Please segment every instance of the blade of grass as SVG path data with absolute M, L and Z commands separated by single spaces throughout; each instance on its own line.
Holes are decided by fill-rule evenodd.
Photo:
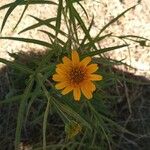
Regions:
M 54 30 L 55 32 L 56 28 L 54 25 L 50 24 L 50 22 L 55 21 L 56 21 L 56 18 L 51 18 L 44 20 L 42 20 L 34 16 L 30 15 L 29 16 L 33 18 L 37 21 L 39 22 L 26 28 L 19 32 L 19 34 L 20 34 L 29 30 L 31 30 L 35 28 L 37 28 L 43 25 L 45 25 L 50 28 Z M 59 30 L 59 33 L 65 36 L 67 36 L 67 34 L 61 30 Z
M 50 107 L 50 101 L 48 98 L 46 109 L 44 113 L 43 127 L 43 150 L 46 150 L 46 131 L 47 123 L 48 115 Z M 50 98 L 50 97 L 49 96 L 49 98 Z
M 107 134 L 105 130 L 106 130 L 106 127 L 104 127 L 100 124 L 99 123 L 100 129 L 101 129 L 103 133 L 106 138 L 106 140 L 108 144 L 109 150 L 113 150 L 112 149 L 111 143 Z
M 51 48 L 51 44 L 50 44 L 47 42 L 39 40 L 26 38 L 10 37 L 0 37 L 0 39 L 14 40 L 19 41 L 30 43 L 38 44 L 39 45 L 49 48 Z
M 86 48 L 91 49 L 93 45 L 94 44 L 106 38 L 107 37 L 109 37 L 113 34 L 111 33 L 107 34 L 106 35 L 94 38 L 94 39 L 83 46 Z
M 49 72 L 50 75 L 53 71 L 53 69 L 54 71 L 56 67 L 56 63 L 51 63 L 51 65 L 47 66 L 43 66 L 40 71 L 41 73 L 45 73 Z
M 4 100 L 0 100 L 0 105 L 7 104 L 18 101 L 22 98 L 23 95 L 18 95 L 16 96 L 12 96 L 14 97 L 7 98 Z
M 69 34 L 74 42 L 72 43 L 77 43 L 79 46 L 79 40 L 77 30 L 77 25 L 75 21 L 75 16 L 72 14 L 73 10 L 72 11 L 73 7 L 72 1 L 67 0 L 67 6 L 65 7 L 67 7 L 69 11 L 69 15 L 68 19 L 69 23 L 69 29 L 68 27 L 69 31 Z M 75 34 L 75 38 L 74 36 Z M 67 18 L 67 15 L 66 16 Z
M 88 14 L 83 5 L 78 1 L 77 2 L 78 4 L 82 9 L 88 20 Z
M 131 79 L 125 78 L 125 79 L 121 76 L 116 77 L 118 78 L 118 79 L 123 81 L 124 80 L 128 83 L 136 84 L 137 85 L 150 85 L 150 81 L 147 80 L 147 82 L 145 81 L 140 81 L 136 79 Z
M 0 58 L 0 62 L 1 62 L 15 69 L 17 69 L 21 71 L 26 74 L 32 74 L 33 72 L 34 71 L 22 64 L 17 63 L 6 60 L 2 58 Z
M 81 116 L 77 113 L 68 105 L 63 104 L 60 102 L 58 103 L 53 97 L 53 99 L 55 102 L 60 108 L 63 112 L 67 113 L 67 114 L 80 122 L 85 126 L 91 130 L 92 130 L 91 125 L 83 118 L 81 117 L 83 116 Z
M 88 39 L 86 33 L 81 43 L 80 44 L 80 48 L 82 49 L 84 45 L 84 44 L 86 41 Z M 94 21 L 94 16 L 93 16 L 90 24 L 87 30 L 90 34 L 90 31 L 93 25 Z
M 62 14 L 63 4 L 63 0 L 59 0 L 59 2 L 57 11 L 56 24 L 55 26 L 56 28 L 55 32 L 56 30 L 56 38 L 60 30 L 61 22 Z
M 92 41 L 92 38 L 89 33 L 87 28 L 86 28 L 85 24 L 79 14 L 76 9 L 72 6 L 72 13 L 71 11 L 72 15 L 74 15 L 82 29 L 84 31 L 85 35 L 87 35 L 89 41 Z M 95 45 L 94 43 L 92 47 L 97 50 L 97 47 Z
M 119 65 L 123 65 L 128 67 L 132 69 L 137 69 L 128 64 L 123 62 L 125 59 L 126 58 L 120 59 L 122 60 L 117 60 L 109 58 L 104 58 L 103 56 L 100 58 L 94 58 L 94 60 L 92 61 L 94 61 L 98 64 L 103 64 L 105 66 L 110 66 Z
M 141 46 L 150 47 L 148 44 L 145 43 L 148 41 L 150 41 L 150 39 L 145 38 L 138 36 L 131 35 L 128 35 L 124 36 L 113 36 L 123 40 L 124 42 L 125 40 L 124 39 L 132 41 L 137 43 Z
M 57 3 L 47 0 L 43 1 L 44 0 L 33 0 L 29 1 L 30 6 L 31 5 L 38 4 L 48 4 L 57 5 Z M 9 3 L 0 7 L 0 10 L 5 9 L 9 7 L 11 7 L 14 2 L 10 3 Z M 18 3 L 18 5 L 26 5 L 26 2 L 28 1 L 22 1 L 22 3 Z M 16 0 L 16 1 L 17 1 L 18 0 Z
M 28 104 L 25 118 L 25 123 L 26 123 L 28 116 L 31 106 L 36 98 L 41 94 L 40 88 L 41 87 L 37 84 L 34 91 L 33 92 L 33 93 Z
M 45 79 L 45 80 L 49 78 L 51 76 L 53 76 L 51 75 L 55 72 L 56 64 L 51 64 L 51 67 L 48 68 L 50 69 L 46 71 L 44 75 L 43 73 L 43 79 Z M 44 69 L 44 68 L 43 67 L 43 69 Z M 42 73 L 42 70 L 41 71 Z
M 41 87 L 45 96 L 49 102 L 50 99 L 51 101 L 51 105 L 52 103 L 59 112 L 56 112 L 61 115 L 69 121 L 69 118 L 62 112 L 54 101 L 52 97 L 48 91 L 47 90 L 43 83 L 45 81 L 42 75 L 43 74 L 38 73 L 40 74 L 37 74 L 37 81 Z M 53 85 L 51 84 L 52 91 L 54 89 Z
M 49 62 L 50 58 L 53 56 L 54 52 L 54 50 L 50 50 L 52 51 L 48 51 L 47 55 L 44 56 L 42 60 L 39 64 L 36 70 L 35 69 L 35 74 L 36 74 L 43 71 L 42 69 L 44 69 L 46 65 L 44 65 L 48 62 L 47 61 Z
M 85 56 L 93 56 L 104 53 L 105 52 L 111 51 L 117 49 L 122 48 L 130 45 L 124 44 L 122 45 L 116 46 L 105 48 L 98 50 L 90 52 L 88 52 L 82 55 L 82 57 Z
M 128 38 L 128 37 L 140 39 L 150 41 L 150 39 L 145 38 L 140 36 L 132 35 L 124 35 L 120 36 L 116 36 L 116 37 L 121 38 Z
M 29 30 L 31 30 L 39 27 L 43 25 L 45 25 L 49 27 L 51 25 L 53 27 L 56 27 L 50 24 L 48 23 L 55 21 L 56 21 L 56 17 L 52 18 L 50 18 L 43 20 L 31 15 L 28 15 L 33 18 L 37 21 L 39 22 L 37 23 L 36 23 L 26 28 L 19 32 L 19 34 L 20 34 Z M 55 28 L 53 28 L 53 29 L 54 29 Z
M 37 30 L 40 31 L 46 34 L 51 38 L 59 42 L 60 44 L 65 45 L 65 42 L 60 39 L 59 40 L 58 36 L 56 40 L 56 36 L 49 32 L 44 30 Z
M 101 120 L 102 118 L 106 121 L 110 123 L 114 126 L 116 127 L 123 132 L 124 132 L 135 137 L 138 137 L 138 135 L 131 132 L 126 129 L 120 125 L 116 123 L 116 122 L 110 119 L 106 116 L 105 116 L 102 114 L 97 112 L 90 102 L 88 102 L 87 101 L 88 105 L 98 118 L 100 117 Z
M 8 18 L 12 12 L 19 4 L 23 2 L 23 0 L 17 0 L 11 4 L 4 17 L 1 27 L 1 33 L 3 29 Z M 1 9 L 1 8 L 0 7 L 0 9 Z
M 41 74 L 37 74 L 37 81 L 41 87 L 45 96 L 46 96 L 47 100 L 47 104 L 46 109 L 44 114 L 43 127 L 43 150 L 46 150 L 46 128 L 48 115 L 50 106 L 53 102 L 52 98 L 46 88 L 43 83 L 44 82 Z
M 25 12 L 27 9 L 29 5 L 29 2 L 32 0 L 28 0 L 27 3 L 28 4 L 25 4 L 24 10 L 23 10 L 21 15 L 18 21 L 13 29 L 14 30 L 15 30 L 21 21 L 23 17 Z
M 130 10 L 135 8 L 135 7 L 139 4 L 135 5 L 127 9 L 123 12 L 113 19 L 101 29 L 99 35 L 107 28 L 112 24 L 115 22 L 127 12 Z
M 26 102 L 29 97 L 30 93 L 31 90 L 34 82 L 34 78 L 32 75 L 29 80 L 29 82 L 25 90 L 20 103 L 18 114 L 17 120 L 17 124 L 15 136 L 15 150 L 18 150 L 18 147 L 20 143 L 21 135 L 21 130 L 22 128 L 24 115 L 26 106 Z

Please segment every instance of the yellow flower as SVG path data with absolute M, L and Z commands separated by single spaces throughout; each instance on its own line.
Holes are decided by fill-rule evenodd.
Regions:
M 81 132 L 82 128 L 80 124 L 74 121 L 73 121 L 69 122 L 69 123 L 65 125 L 65 131 L 67 135 L 67 138 L 70 139 L 71 139 Z
M 64 62 L 62 63 L 57 65 L 56 68 L 56 74 L 53 75 L 53 80 L 57 82 L 58 82 L 55 86 L 57 90 L 62 90 L 62 95 L 68 94 L 69 92 L 73 91 L 73 95 L 75 100 L 80 100 L 81 96 L 81 91 L 87 99 L 91 99 L 93 95 L 92 95 L 93 93 L 96 89 L 95 84 L 91 81 L 95 81 L 102 80 L 102 76 L 97 74 L 93 74 L 98 68 L 97 64 L 89 64 L 91 61 L 91 57 L 87 57 L 80 61 L 77 51 L 73 50 L 71 55 L 72 59 L 71 61 L 68 57 L 64 56 L 62 60 Z

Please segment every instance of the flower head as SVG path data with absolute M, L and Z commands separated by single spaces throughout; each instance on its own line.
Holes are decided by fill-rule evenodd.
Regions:
M 73 95 L 75 100 L 80 100 L 81 96 L 81 91 L 87 99 L 91 99 L 93 95 L 92 95 L 96 88 L 95 84 L 92 82 L 95 81 L 102 80 L 102 76 L 97 74 L 93 74 L 98 68 L 97 64 L 89 64 L 91 61 L 91 57 L 87 57 L 80 61 L 77 51 L 73 50 L 71 56 L 73 58 L 69 59 L 68 57 L 64 56 L 62 60 L 64 62 L 62 63 L 57 65 L 56 68 L 56 74 L 53 75 L 53 80 L 57 82 L 58 82 L 55 86 L 57 90 L 62 90 L 62 95 L 68 94 L 69 92 L 73 91 Z

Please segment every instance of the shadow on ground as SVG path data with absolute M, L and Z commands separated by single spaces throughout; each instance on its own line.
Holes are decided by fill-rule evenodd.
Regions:
M 109 110 L 116 114 L 116 117 L 112 120 L 116 120 L 119 124 L 124 126 L 131 131 L 141 136 L 134 138 L 122 133 L 120 136 L 113 140 L 117 140 L 117 149 L 122 150 L 148 150 L 150 146 L 150 100 L 150 80 L 140 76 L 135 76 L 132 74 L 113 68 L 110 70 L 123 76 L 128 80 L 132 80 L 136 82 L 123 82 L 118 80 L 117 84 L 108 88 L 106 92 L 109 93 L 121 96 L 120 100 L 116 98 L 111 104 L 109 101 Z M 9 102 L 5 104 L 1 104 L 7 99 L 7 100 L 15 95 L 19 95 L 21 91 L 25 88 L 27 77 L 26 75 L 19 72 L 19 71 L 6 66 L 6 67 L 1 68 L 0 73 L 0 149 L 7 150 L 13 149 L 17 117 L 19 97 L 16 101 Z M 21 140 L 23 145 L 31 145 L 39 142 L 42 138 L 42 126 L 41 122 L 43 117 L 40 113 L 45 104 L 41 103 L 42 100 L 39 98 L 34 104 L 30 111 L 32 117 L 33 113 L 39 116 L 36 123 L 32 123 L 31 127 L 30 116 L 27 121 L 26 120 L 27 125 L 23 127 Z M 52 143 L 58 144 L 64 134 L 64 126 L 62 122 L 58 116 L 51 116 L 48 121 L 49 123 L 53 125 L 48 136 Z M 36 63 L 40 61 L 45 54 L 40 53 L 36 54 L 32 52 L 28 53 L 25 53 L 22 52 L 18 54 L 10 54 L 15 58 L 14 62 L 19 62 L 28 66 L 34 69 Z

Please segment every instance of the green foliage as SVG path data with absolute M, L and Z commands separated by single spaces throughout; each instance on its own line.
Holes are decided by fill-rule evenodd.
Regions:
M 23 16 L 29 5 L 44 4 L 57 6 L 57 15 L 44 20 L 35 16 L 29 15 L 38 22 L 20 31 L 19 34 L 32 30 L 44 25 L 48 27 L 50 31 L 40 30 L 38 31 L 45 33 L 49 38 L 51 42 L 41 41 L 42 40 L 14 37 L 0 37 L 1 41 L 5 39 L 37 44 L 47 48 L 47 52 L 35 60 L 32 58 L 26 61 L 30 64 L 24 64 L 15 57 L 17 55 L 12 55 L 16 60 L 13 62 L 0 58 L 0 62 L 4 63 L 8 66 L 12 68 L 12 72 L 16 72 L 13 76 L 14 79 L 12 87 L 17 91 L 12 96 L 0 101 L 0 106 L 15 105 L 16 110 L 18 113 L 15 130 L 15 149 L 17 150 L 22 138 L 22 133 L 28 125 L 33 128 L 40 126 L 38 138 L 31 144 L 35 150 L 58 149 L 101 149 L 103 150 L 116 148 L 117 143 L 115 139 L 119 139 L 119 134 L 127 134 L 128 136 L 137 137 L 138 135 L 127 130 L 124 125 L 116 122 L 116 116 L 115 112 L 110 112 L 110 108 L 116 107 L 117 100 L 122 96 L 112 93 L 110 87 L 118 85 L 118 80 L 128 82 L 137 83 L 135 80 L 123 78 L 120 74 L 110 71 L 113 65 L 125 64 L 120 61 L 112 60 L 105 58 L 104 53 L 110 51 L 129 46 L 128 44 L 117 45 L 112 47 L 101 48 L 97 46 L 97 43 L 106 38 L 113 37 L 112 33 L 101 35 L 107 28 L 109 26 L 121 17 L 127 12 L 137 6 L 129 8 L 113 19 L 100 30 L 96 37 L 91 37 L 90 33 L 93 23 L 94 17 L 87 28 L 84 21 L 74 6 L 75 4 L 80 6 L 86 16 L 89 16 L 81 2 L 76 0 L 60 0 L 56 3 L 52 1 L 44 0 L 17 0 L 13 2 L 0 7 L 0 10 L 8 8 L 2 23 L 1 32 L 2 32 L 9 17 L 16 7 L 24 4 L 24 9 L 19 19 L 14 28 L 15 29 L 21 21 Z M 99 57 L 92 60 L 105 67 L 99 69 L 99 71 L 105 79 L 101 82 L 97 83 L 97 89 L 94 94 L 94 98 L 90 101 L 83 99 L 79 102 L 74 102 L 72 95 L 63 96 L 55 89 L 54 84 L 55 84 L 52 80 L 52 76 L 54 73 L 56 64 L 59 63 L 61 58 L 65 55 L 70 55 L 70 49 L 78 49 L 81 55 L 81 58 L 98 55 Z M 148 39 L 131 35 L 117 36 L 116 37 L 121 39 L 130 38 L 133 40 L 139 38 L 143 41 L 147 41 Z M 59 138 L 55 140 L 55 136 L 51 142 L 49 137 L 51 137 L 50 133 L 54 133 L 56 132 L 60 133 Z M 63 17 L 68 31 L 64 32 L 61 27 Z M 56 122 L 57 127 L 62 125 L 62 128 L 58 130 L 53 128 L 52 124 Z M 80 39 L 78 29 L 82 30 L 84 35 L 83 39 Z M 50 117 L 56 117 L 54 120 L 50 121 Z M 17 79 L 25 79 L 18 82 Z M 21 85 L 25 85 L 18 88 L 17 86 Z M 54 32 L 50 32 L 52 28 Z M 60 39 L 60 35 L 64 37 Z

